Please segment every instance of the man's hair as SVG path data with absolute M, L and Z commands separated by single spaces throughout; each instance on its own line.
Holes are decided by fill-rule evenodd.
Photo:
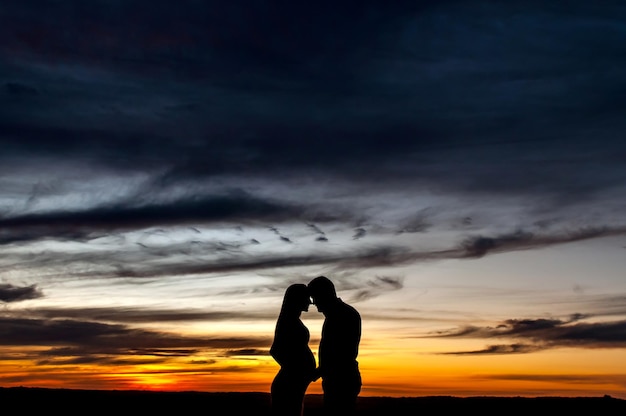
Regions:
M 310 291 L 313 296 L 336 297 L 336 292 L 334 284 L 331 280 L 324 276 L 318 276 L 309 282 L 308 287 Z

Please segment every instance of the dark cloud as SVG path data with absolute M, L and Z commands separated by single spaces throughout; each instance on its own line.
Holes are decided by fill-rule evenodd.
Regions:
M 390 287 L 396 290 L 400 290 L 403 286 L 403 279 L 399 278 L 396 278 L 388 276 L 377 276 L 374 281 L 369 281 L 368 284 L 373 287 Z
M 357 240 L 365 236 L 367 234 L 367 230 L 366 230 L 363 228 L 356 228 L 353 237 L 353 239 Z
M 171 354 L 164 357 L 160 354 L 149 351 L 138 351 L 129 358 L 121 357 L 116 357 L 105 351 L 86 351 L 81 349 L 62 348 L 58 349 L 53 349 L 40 353 L 41 358 L 36 361 L 38 366 L 55 365 L 67 366 L 78 365 L 94 364 L 106 366 L 118 366 L 142 364 L 140 365 L 161 364 L 168 362 L 167 357 L 175 356 L 177 355 Z M 199 351 L 188 351 L 187 354 L 181 352 L 181 356 L 195 353 Z
M 15 286 L 11 284 L 0 284 L 0 301 L 8 303 L 13 302 L 18 302 L 23 300 L 34 299 L 40 298 L 44 296 L 42 292 L 37 288 L 37 285 L 23 286 Z
M 541 247 L 609 236 L 622 235 L 626 234 L 626 228 L 622 227 L 613 228 L 607 227 L 589 229 L 587 228 L 575 230 L 564 234 L 549 234 L 539 235 L 519 230 L 510 234 L 506 234 L 496 237 L 477 236 L 468 238 L 462 242 L 462 247 L 464 252 L 463 257 L 474 258 L 478 258 L 490 253 L 541 248 Z
M 572 2 L 567 8 L 536 2 L 510 6 L 485 1 L 476 8 L 463 1 L 430 2 L 318 2 L 306 6 L 289 3 L 182 2 L 174 8 L 158 1 L 148 11 L 141 3 L 69 2 L 60 5 L 46 2 L 20 5 L 13 4 L 2 11 L 2 57 L 5 62 L 0 141 L 7 159 L 17 154 L 83 158 L 111 166 L 139 169 L 166 163 L 170 180 L 246 172 L 258 174 L 319 170 L 366 180 L 374 167 L 378 179 L 437 181 L 440 186 L 496 192 L 531 191 L 565 196 L 573 192 L 593 193 L 615 182 L 616 154 L 625 151 L 619 132 L 626 78 L 619 69 L 626 32 L 620 19 L 626 12 L 619 2 L 605 3 L 602 9 L 584 2 Z M 593 157 L 584 157 L 590 140 L 597 144 Z M 555 173 L 569 177 L 567 183 L 556 181 Z M 442 165 L 440 153 L 447 153 Z
M 477 375 L 474 379 L 505 380 L 534 381 L 547 382 L 563 382 L 575 384 L 584 384 L 591 383 L 608 384 L 624 385 L 625 376 L 621 374 L 610 375 L 606 374 L 601 375 L 585 374 L 566 374 L 504 374 L 482 375 Z
M 491 345 L 482 350 L 473 351 L 452 352 L 448 354 L 470 355 L 479 354 L 499 354 L 526 353 L 546 349 L 574 347 L 579 348 L 623 348 L 626 343 L 626 321 L 582 322 L 587 317 L 581 314 L 574 314 L 567 320 L 553 319 L 513 319 L 505 321 L 495 327 L 474 327 L 470 326 L 433 336 L 450 337 L 465 337 L 483 339 L 495 338 L 512 339 L 517 339 L 525 342 L 511 344 Z
M 528 344 L 509 344 L 507 345 L 490 345 L 483 349 L 474 351 L 452 352 L 441 353 L 444 355 L 490 355 L 513 354 L 523 354 L 537 352 L 547 348 L 544 346 Z
M 48 346 L 49 350 L 40 354 L 69 357 L 92 356 L 146 356 L 169 357 L 188 354 L 192 352 L 237 348 L 267 348 L 271 341 L 270 337 L 227 338 L 205 337 L 188 337 L 168 333 L 138 329 L 123 325 L 68 319 L 45 320 L 37 319 L 1 318 L 3 336 L 0 343 L 5 346 L 17 345 L 26 346 Z
M 34 96 L 38 95 L 37 89 L 31 86 L 17 82 L 6 82 L 4 85 L 4 90 L 6 94 L 16 96 Z
M 404 279 L 402 278 L 387 276 L 376 276 L 375 278 L 357 286 L 358 291 L 353 300 L 357 302 L 363 301 L 380 295 L 382 293 L 390 291 L 401 290 L 404 286 Z M 365 289 L 361 289 L 361 287 L 365 287 Z
M 257 198 L 240 191 L 234 191 L 227 194 L 208 197 L 193 197 L 183 200 L 179 200 L 174 204 L 162 204 L 156 203 L 139 206 L 117 206 L 103 207 L 82 211 L 65 211 L 26 215 L 0 219 L 0 226 L 6 230 L 18 228 L 58 228 L 65 227 L 70 224 L 77 228 L 86 227 L 95 230 L 139 229 L 159 225 L 167 226 L 172 225 L 197 224 L 214 221 L 241 221 L 249 218 L 259 220 L 277 218 L 289 218 L 300 215 L 297 208 Z
M 310 219 L 327 222 L 350 218 L 337 209 L 326 209 L 313 205 L 304 205 L 263 197 L 258 197 L 241 190 L 231 190 L 218 194 L 201 194 L 176 199 L 172 201 L 142 201 L 140 197 L 134 201 L 125 201 L 86 209 L 82 208 L 72 209 L 54 210 L 29 214 L 0 215 L 0 244 L 8 244 L 48 239 L 84 241 L 100 238 L 114 232 L 148 229 L 154 227 L 194 226 L 210 224 L 229 223 L 255 225 L 277 222 L 305 221 Z M 287 242 L 288 238 L 281 235 L 277 228 L 273 228 L 274 232 Z
M 412 218 L 407 219 L 407 220 L 404 224 L 400 224 L 400 229 L 396 232 L 401 233 L 420 233 L 425 232 L 433 225 L 429 223 L 428 216 L 432 214 L 430 209 L 426 209 L 416 215 Z
M 264 356 L 268 354 L 267 350 L 263 350 L 253 349 L 247 348 L 249 349 L 230 350 L 225 353 L 225 355 L 229 357 L 234 356 Z
M 250 313 L 243 311 L 202 311 L 181 309 L 177 310 L 160 310 L 132 307 L 90 308 L 86 307 L 76 308 L 70 307 L 66 308 L 30 308 L 26 311 L 6 311 L 5 317 L 13 316 L 14 317 L 27 316 L 32 319 L 49 320 L 57 320 L 61 319 L 72 320 L 88 320 L 94 322 L 102 322 L 122 324 L 138 324 L 154 322 L 201 321 L 211 322 L 244 320 L 265 318 L 270 319 L 274 318 L 274 314 L 265 314 L 261 312 Z

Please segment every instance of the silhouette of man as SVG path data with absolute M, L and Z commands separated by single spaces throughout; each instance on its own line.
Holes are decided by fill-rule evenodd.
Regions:
M 310 295 L 306 284 L 292 284 L 287 288 L 276 325 L 274 339 L 269 353 L 281 367 L 271 385 L 272 416 L 302 416 L 303 412 L 304 396 L 309 385 L 316 376 L 316 363 L 315 358 L 308 344 L 310 337 L 309 331 L 300 318 L 302 312 L 307 312 L 310 304 Z
M 308 285 L 311 297 L 319 312 L 324 314 L 324 319 L 318 353 L 318 374 L 322 379 L 324 408 L 327 415 L 340 415 L 344 416 L 354 414 L 358 395 L 361 389 L 362 381 L 357 359 L 361 334 L 361 317 L 357 310 L 344 302 L 341 298 L 337 297 L 335 287 L 331 280 L 324 276 L 319 276 L 312 280 Z

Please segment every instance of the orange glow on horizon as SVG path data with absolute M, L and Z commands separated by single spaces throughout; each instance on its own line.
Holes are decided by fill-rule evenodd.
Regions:
M 601 396 L 606 395 L 626 399 L 623 387 L 626 383 L 626 375 L 616 369 L 615 364 L 624 361 L 626 352 L 619 350 L 556 350 L 532 354 L 451 356 L 439 353 L 429 353 L 423 349 L 411 349 L 400 343 L 386 350 L 378 348 L 362 349 L 359 360 L 363 379 L 362 396 L 408 397 L 413 396 Z M 212 392 L 269 392 L 272 381 L 279 367 L 269 356 L 237 357 L 225 357 L 200 362 L 187 357 L 170 361 L 167 365 L 127 364 L 120 366 L 107 366 L 92 364 L 74 364 L 52 359 L 45 362 L 30 360 L 20 355 L 35 351 L 5 349 L 5 360 L 0 362 L 0 385 L 7 387 L 29 387 L 112 390 L 187 391 Z M 309 385 L 308 394 L 322 394 L 321 380 Z
M 457 396 L 598 396 L 608 394 L 614 397 L 626 398 L 621 387 L 626 379 L 623 375 L 594 378 L 594 374 L 577 375 L 578 380 L 573 383 L 558 375 L 533 378 L 532 374 L 511 376 L 502 368 L 499 375 L 481 376 L 477 369 L 473 372 L 447 369 L 432 369 L 419 372 L 407 365 L 405 371 L 401 372 L 401 366 L 382 366 L 374 361 L 365 360 L 362 367 L 363 383 L 361 396 L 380 396 L 397 397 L 450 395 Z M 48 368 L 36 373 L 22 367 L 9 370 L 5 364 L 1 369 L 4 379 L 2 383 L 4 387 L 27 386 L 32 387 L 86 389 L 105 390 L 191 391 L 210 392 L 269 392 L 275 372 L 273 367 L 267 366 L 257 369 L 215 372 L 203 371 L 196 372 L 180 368 L 150 370 L 134 368 L 107 374 L 97 374 L 95 369 L 67 372 L 59 368 Z M 321 380 L 310 384 L 308 394 L 321 394 Z M 25 384 L 26 379 L 33 381 Z

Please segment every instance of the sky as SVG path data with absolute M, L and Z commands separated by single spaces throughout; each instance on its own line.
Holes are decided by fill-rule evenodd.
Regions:
M 278 367 L 268 353 L 285 288 L 323 274 L 334 281 L 339 296 L 360 311 L 363 326 L 359 357 L 364 396 L 626 396 L 626 4 L 621 1 L 319 1 L 7 0 L 0 7 L 0 385 L 86 389 L 267 392 Z M 310 346 L 316 355 L 323 317 L 313 306 L 301 316 L 311 333 Z M 321 393 L 321 382 L 314 382 L 308 392 Z

